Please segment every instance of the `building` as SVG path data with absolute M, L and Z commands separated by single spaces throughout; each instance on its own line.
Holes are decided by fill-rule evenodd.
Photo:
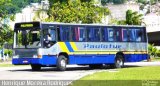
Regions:
M 154 44 L 156 46 L 160 46 L 160 16 L 153 13 L 151 13 L 145 16 L 144 17 L 144 23 L 146 27 L 148 35 L 148 39 L 149 43 Z
M 27 22 L 34 21 L 34 18 L 37 11 L 41 9 L 48 9 L 49 5 L 49 4 L 48 0 L 42 0 L 40 4 L 38 3 L 30 3 L 32 4 L 28 6 L 21 10 L 23 11 L 21 13 L 17 13 L 15 16 L 15 21 L 10 21 L 9 23 L 12 29 L 13 27 L 14 29 L 14 24 L 17 22 Z M 46 13 L 43 15 L 43 13 L 40 15 L 42 16 L 46 16 Z M 37 20 L 38 22 L 38 19 Z M 40 22 L 40 19 L 39 20 Z
M 139 13 L 139 7 L 141 7 L 137 4 L 133 4 L 135 3 L 131 4 L 130 3 L 128 4 L 122 4 L 116 5 L 112 4 L 108 4 L 108 6 L 107 6 L 111 12 L 111 16 L 113 19 L 120 20 L 125 20 L 126 18 L 126 11 L 129 10 L 138 11 Z

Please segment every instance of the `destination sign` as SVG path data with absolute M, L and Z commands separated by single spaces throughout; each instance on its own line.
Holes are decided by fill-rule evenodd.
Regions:
M 16 23 L 15 25 L 15 29 L 26 28 L 40 28 L 40 22 L 23 22 L 21 23 Z
M 33 27 L 35 25 L 31 24 L 21 24 L 20 27 Z

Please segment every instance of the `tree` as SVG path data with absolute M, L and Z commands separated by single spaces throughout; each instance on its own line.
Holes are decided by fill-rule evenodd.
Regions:
M 67 3 L 63 3 L 59 1 L 56 1 L 58 2 L 52 4 L 48 12 L 49 18 L 48 17 L 47 21 L 52 21 L 68 23 L 74 22 L 77 23 L 81 22 L 84 23 L 96 23 L 101 22 L 102 16 L 104 15 L 108 15 L 109 13 L 109 12 L 108 8 L 100 7 L 95 6 L 93 1 L 92 0 L 85 2 L 81 2 L 81 0 L 71 1 L 73 0 L 68 0 L 68 2 Z
M 116 4 L 122 4 L 126 2 L 126 0 L 113 0 L 113 3 Z
M 11 27 L 10 29 L 8 25 L 4 25 L 2 30 L 1 28 L 0 35 L 1 33 L 0 39 L 0 43 L 1 41 L 0 46 L 4 46 L 3 45 L 6 41 L 8 44 L 12 44 L 13 42 L 13 30 L 11 30 Z
M 36 20 L 41 21 L 46 21 L 44 20 L 48 17 L 47 12 L 47 10 L 43 9 L 40 9 L 36 11 L 35 15 L 33 20 L 35 20 L 38 21 Z
M 107 4 L 108 3 L 119 4 L 123 4 L 128 0 L 101 0 L 101 3 L 103 6 Z
M 103 6 L 107 4 L 109 0 L 101 0 L 101 3 Z
M 1 21 L 6 21 L 4 20 L 9 19 L 14 20 L 15 14 L 21 11 L 21 9 L 25 7 L 31 3 L 29 2 L 40 2 L 40 0 L 0 0 L 0 35 L 1 33 L 0 38 L 0 46 L 1 46 L 6 42 L 10 44 L 13 43 L 13 37 L 12 39 L 13 35 L 13 32 L 7 23 Z
M 142 17 L 143 15 L 142 14 L 138 14 L 138 12 L 132 12 L 132 10 L 127 10 L 126 15 L 126 24 L 131 25 L 141 25 L 142 21 Z
M 148 44 L 148 54 L 151 56 L 156 57 L 156 56 L 160 57 L 160 50 L 157 49 L 154 45 L 155 44 Z

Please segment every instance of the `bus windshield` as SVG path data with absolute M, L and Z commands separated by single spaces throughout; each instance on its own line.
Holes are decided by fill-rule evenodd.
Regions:
M 40 36 L 40 31 L 38 30 L 33 30 L 27 29 L 29 30 L 17 30 L 16 33 L 16 48 L 37 48 L 41 47 Z

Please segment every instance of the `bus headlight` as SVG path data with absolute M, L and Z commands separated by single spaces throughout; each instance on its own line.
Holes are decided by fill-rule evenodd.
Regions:
M 33 55 L 33 58 L 37 58 L 37 55 Z
M 14 55 L 13 58 L 19 58 L 19 55 Z

